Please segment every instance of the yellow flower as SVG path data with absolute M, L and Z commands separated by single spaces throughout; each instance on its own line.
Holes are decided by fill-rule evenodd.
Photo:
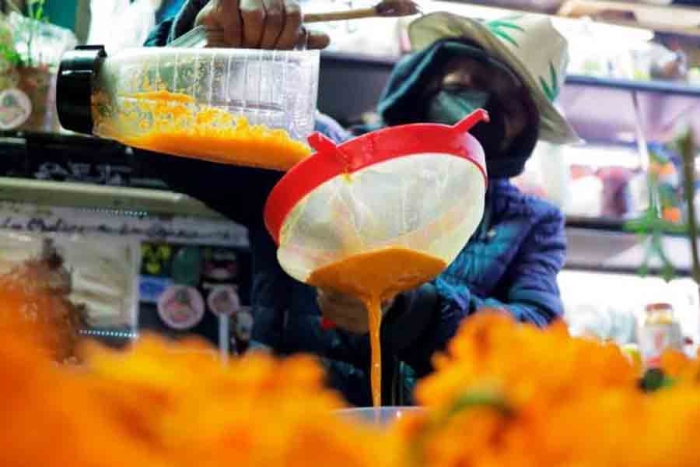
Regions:
M 324 375 L 319 365 L 310 357 L 291 358 L 281 361 L 269 356 L 256 355 L 224 365 L 214 357 L 211 347 L 198 341 L 170 343 L 154 337 L 144 337 L 130 351 L 118 352 L 91 345 L 84 349 L 84 365 L 79 368 L 58 367 L 39 351 L 29 338 L 14 338 L 9 334 L 0 339 L 0 396 L 6 406 L 2 420 L 10 430 L 0 438 L 0 466 L 69 465 L 79 467 L 146 466 L 203 467 L 227 465 L 264 466 L 323 466 L 330 465 L 395 467 L 400 447 L 396 438 L 373 429 L 351 424 L 333 413 L 344 405 L 339 396 L 324 387 Z
M 485 313 L 467 320 L 445 352 L 434 359 L 437 372 L 418 385 L 417 397 L 428 409 L 424 414 L 400 424 L 395 430 L 412 449 L 407 464 L 437 467 L 466 466 L 537 467 L 693 466 L 700 465 L 700 455 L 692 448 L 700 439 L 700 388 L 689 384 L 669 388 L 652 395 L 645 394 L 638 387 L 638 368 L 628 360 L 616 346 L 583 339 L 571 338 L 562 323 L 545 330 L 517 323 L 505 315 Z M 695 382 L 699 363 L 674 354 L 664 356 L 664 364 L 675 375 Z

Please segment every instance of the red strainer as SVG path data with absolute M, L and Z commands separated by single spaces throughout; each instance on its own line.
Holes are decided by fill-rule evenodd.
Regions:
M 390 247 L 401 247 L 440 258 L 447 264 L 452 262 L 474 232 L 482 217 L 487 178 L 483 151 L 479 143 L 467 132 L 477 123 L 488 120 L 488 114 L 480 109 L 453 126 L 434 124 L 415 124 L 388 128 L 367 134 L 337 146 L 332 141 L 318 133 L 312 135 L 308 142 L 317 152 L 291 169 L 272 191 L 265 209 L 265 219 L 268 230 L 278 244 L 278 259 L 284 270 L 297 280 L 305 282 L 315 270 L 352 256 Z
M 487 179 L 483 151 L 479 143 L 468 132 L 475 124 L 488 118 L 487 113 L 481 109 L 453 126 L 433 124 L 418 124 L 389 128 L 368 134 L 337 146 L 329 139 L 317 133 L 309 137 L 309 143 L 317 152 L 291 169 L 272 191 L 264 211 L 267 228 L 278 244 L 278 259 L 283 269 L 294 278 L 311 285 L 357 296 L 367 307 L 372 353 L 371 374 L 373 403 L 377 407 L 381 402 L 381 360 L 379 338 L 381 317 L 380 302 L 402 291 L 411 289 L 437 276 L 453 261 L 475 230 L 482 216 Z

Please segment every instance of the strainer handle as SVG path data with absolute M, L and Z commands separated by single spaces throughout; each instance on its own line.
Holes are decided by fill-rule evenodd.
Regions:
M 334 141 L 322 134 L 318 132 L 314 132 L 307 139 L 310 146 L 317 152 L 326 152 L 333 153 L 337 151 L 337 147 Z
M 346 155 L 338 147 L 334 141 L 326 136 L 318 132 L 316 132 L 308 137 L 308 141 L 311 147 L 318 153 L 326 154 L 333 157 L 337 162 L 341 164 L 345 173 L 350 171 L 351 162 L 350 158 Z
M 468 132 L 477 124 L 481 122 L 489 122 L 489 115 L 487 111 L 483 109 L 478 109 L 470 114 L 453 126 L 453 128 L 456 132 L 461 134 Z

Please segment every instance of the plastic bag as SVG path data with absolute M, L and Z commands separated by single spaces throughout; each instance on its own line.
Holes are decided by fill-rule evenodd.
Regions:
M 151 30 L 155 27 L 156 13 L 162 2 L 161 0 L 137 0 L 132 3 L 128 0 L 91 0 L 91 20 L 88 43 L 103 45 L 108 52 L 112 53 L 130 47 L 141 47 L 146 40 Z

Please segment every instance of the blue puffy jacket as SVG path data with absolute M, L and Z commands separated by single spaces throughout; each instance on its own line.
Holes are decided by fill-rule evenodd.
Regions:
M 506 309 L 520 320 L 545 325 L 562 314 L 556 278 L 565 258 L 565 241 L 562 215 L 557 208 L 539 199 L 524 195 L 506 180 L 490 180 L 487 194 L 485 215 L 477 232 L 448 270 L 434 281 L 399 297 L 385 318 L 382 328 L 384 379 L 395 383 L 385 385 L 384 403 L 405 403 L 409 398 L 397 401 L 394 397 L 412 386 L 413 379 L 431 372 L 431 354 L 444 348 L 464 318 L 484 307 Z M 252 339 L 282 355 L 305 351 L 318 355 L 327 367 L 331 386 L 340 390 L 353 405 L 370 405 L 368 372 L 370 356 L 368 338 L 334 330 L 322 330 L 315 289 L 294 280 L 284 273 L 277 262 L 275 245 L 265 229 L 262 214 L 266 197 L 281 175 L 271 171 L 218 165 L 200 161 L 142 153 L 174 190 L 189 194 L 249 229 L 254 274 L 251 298 L 255 322 Z M 316 128 L 337 141 L 349 136 L 330 118 L 319 116 Z M 149 45 L 165 45 L 171 26 L 171 22 L 164 22 L 151 35 Z

